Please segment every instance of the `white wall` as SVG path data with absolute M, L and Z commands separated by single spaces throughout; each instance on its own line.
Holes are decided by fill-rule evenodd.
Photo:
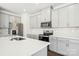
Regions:
M 23 24 L 23 36 L 26 36 L 29 31 L 29 14 L 28 13 L 24 13 L 22 14 L 21 15 L 21 21 Z

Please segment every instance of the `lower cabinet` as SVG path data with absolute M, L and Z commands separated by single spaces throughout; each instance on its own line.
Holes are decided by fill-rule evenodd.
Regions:
M 68 40 L 62 38 L 58 38 L 58 44 L 57 42 L 58 46 L 57 44 L 58 47 L 57 52 L 63 55 L 67 55 L 68 53 L 67 48 L 68 50 L 69 45 Z
M 57 41 L 56 37 L 49 37 L 49 42 L 52 44 L 49 45 L 49 49 L 56 52 L 57 50 Z
M 79 56 L 79 40 L 69 40 L 69 44 L 68 53 L 69 51 L 68 55 Z
M 49 42 L 52 44 L 49 45 L 49 49 L 52 51 L 54 51 L 60 54 L 65 55 L 75 56 L 79 56 L 79 40 L 66 38 L 61 37 L 63 38 L 59 37 L 51 37 L 49 40 Z

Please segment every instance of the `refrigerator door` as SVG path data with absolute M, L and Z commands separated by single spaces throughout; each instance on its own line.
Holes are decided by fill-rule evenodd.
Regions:
M 18 23 L 17 27 L 18 25 L 18 35 L 23 36 L 23 24 L 22 23 Z

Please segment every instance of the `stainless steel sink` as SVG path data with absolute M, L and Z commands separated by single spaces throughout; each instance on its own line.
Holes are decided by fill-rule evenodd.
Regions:
M 17 41 L 24 40 L 25 40 L 25 38 L 19 37 L 14 37 L 16 38 L 12 38 L 11 41 L 14 40 L 19 40 Z

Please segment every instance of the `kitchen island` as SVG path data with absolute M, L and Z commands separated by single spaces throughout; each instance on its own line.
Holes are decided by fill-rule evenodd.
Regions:
M 0 37 L 0 56 L 47 56 L 47 46 L 51 43 L 41 41 L 28 38 L 24 37 L 26 38 L 23 40 L 10 40 L 15 37 L 15 38 L 20 36 L 8 36 L 6 37 Z

